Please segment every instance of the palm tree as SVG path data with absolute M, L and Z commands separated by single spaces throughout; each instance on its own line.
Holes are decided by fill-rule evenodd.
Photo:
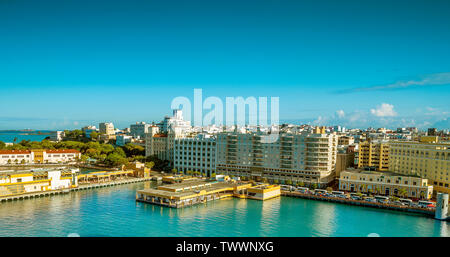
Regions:
M 420 194 L 421 199 L 424 199 L 426 194 L 425 193 L 424 191 L 421 191 Z
M 407 190 L 403 188 L 401 188 L 400 190 L 399 188 L 398 194 L 403 197 L 406 197 L 408 194 Z

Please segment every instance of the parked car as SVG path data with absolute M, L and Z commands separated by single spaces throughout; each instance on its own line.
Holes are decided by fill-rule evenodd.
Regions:
M 368 202 L 377 202 L 375 198 L 373 197 L 365 197 L 362 199 Z
M 398 200 L 401 202 L 406 206 L 412 206 L 413 202 L 411 199 L 402 199 L 402 198 Z
M 395 205 L 397 205 L 404 206 L 405 204 L 400 201 L 392 201 L 391 203 Z

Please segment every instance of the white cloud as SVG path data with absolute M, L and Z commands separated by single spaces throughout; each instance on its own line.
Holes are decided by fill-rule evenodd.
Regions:
M 337 91 L 336 93 L 350 93 L 370 91 L 383 90 L 401 89 L 405 89 L 415 87 L 438 86 L 450 85 L 450 72 L 440 73 L 430 74 L 423 76 L 420 79 L 403 81 L 398 81 L 394 83 L 383 85 L 356 88 Z
M 394 106 L 390 104 L 384 103 L 380 104 L 382 105 L 377 106 L 377 108 L 375 109 L 371 109 L 370 111 L 374 116 L 381 117 L 393 117 L 397 115 L 397 114 L 394 110 Z
M 345 112 L 343 110 L 340 110 L 336 111 L 336 113 L 339 118 L 343 118 L 345 116 Z

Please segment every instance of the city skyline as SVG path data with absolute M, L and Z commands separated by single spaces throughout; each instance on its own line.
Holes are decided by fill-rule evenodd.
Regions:
M 196 1 L 192 3 L 176 2 L 170 4 L 153 1 L 134 1 L 125 5 L 116 1 L 98 2 L 82 6 L 79 1 L 42 1 L 38 3 L 30 1 L 12 2 L 0 2 L 0 30 L 3 36 L 0 42 L 0 108 L 4 110 L 0 116 L 0 129 L 72 129 L 107 121 L 114 122 L 117 127 L 126 127 L 137 121 L 157 122 L 171 113 L 170 103 L 177 95 L 192 98 L 194 88 L 202 88 L 205 96 L 230 97 L 280 97 L 280 122 L 309 123 L 313 125 L 342 125 L 350 128 L 381 127 L 435 127 L 442 129 L 450 127 L 450 105 L 447 100 L 450 90 L 450 45 L 448 1 L 434 1 L 432 5 L 425 1 L 367 1 L 363 3 L 356 1 L 335 2 L 325 1 L 326 5 L 315 2 L 277 1 L 240 2 L 236 1 Z

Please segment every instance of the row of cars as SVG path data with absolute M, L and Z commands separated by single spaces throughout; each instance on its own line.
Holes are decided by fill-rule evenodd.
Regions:
M 359 193 L 348 193 L 341 191 L 328 191 L 321 189 L 317 189 L 311 190 L 305 187 L 299 187 L 282 185 L 280 189 L 287 191 L 304 193 L 305 194 L 311 194 L 319 196 L 328 197 L 347 199 L 364 201 L 371 202 L 387 204 L 392 204 L 402 206 L 408 206 L 422 208 L 435 208 L 435 204 L 430 201 L 419 201 L 415 202 L 410 199 L 397 198 L 378 195 L 373 196 L 369 196 L 365 194 Z

